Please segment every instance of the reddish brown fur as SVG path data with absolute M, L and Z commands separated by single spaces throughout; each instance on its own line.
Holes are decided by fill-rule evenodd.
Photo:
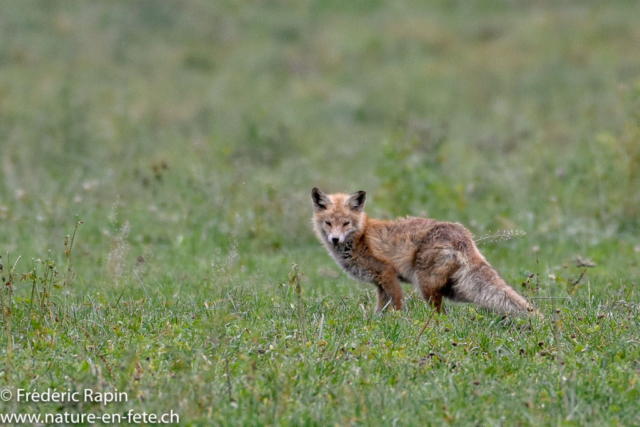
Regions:
M 378 312 L 390 304 L 397 309 L 402 308 L 402 291 L 400 281 L 413 283 L 420 291 L 423 298 L 441 312 L 443 296 L 461 302 L 473 302 L 489 309 L 503 313 L 533 311 L 529 303 L 510 287 L 487 262 L 478 250 L 469 231 L 459 224 L 420 218 L 409 217 L 392 221 L 385 221 L 368 218 L 364 211 L 366 193 L 362 191 L 349 195 L 342 193 L 327 195 L 314 187 L 312 194 L 314 213 L 313 222 L 316 235 L 339 265 L 352 277 L 376 285 L 378 289 Z

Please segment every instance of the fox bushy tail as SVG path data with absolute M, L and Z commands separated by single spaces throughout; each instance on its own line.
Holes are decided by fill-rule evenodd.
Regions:
M 524 298 L 505 282 L 493 268 L 487 264 L 470 267 L 465 271 L 457 289 L 463 298 L 480 306 L 499 313 L 508 314 L 523 314 L 535 311 L 526 299 Z

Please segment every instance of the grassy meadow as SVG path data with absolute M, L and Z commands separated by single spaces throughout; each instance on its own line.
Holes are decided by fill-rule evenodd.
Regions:
M 182 425 L 260 426 L 429 425 L 639 425 L 640 416 L 640 4 L 636 1 L 394 1 L 278 0 L 258 1 L 164 0 L 88 2 L 22 0 L 2 3 L 0 19 L 0 258 L 1 267 L 0 390 L 126 391 L 127 402 L 0 402 L 0 414 L 177 412 Z M 409 286 L 405 288 L 406 309 L 375 316 L 375 288 L 346 278 L 312 235 L 310 190 L 315 185 L 327 192 L 367 190 L 370 217 L 425 216 L 464 223 L 478 239 L 481 251 L 504 278 L 538 307 L 545 319 L 505 319 L 472 306 L 447 304 L 448 314 L 436 315 Z M 516 230 L 520 236 L 506 239 L 484 237 Z

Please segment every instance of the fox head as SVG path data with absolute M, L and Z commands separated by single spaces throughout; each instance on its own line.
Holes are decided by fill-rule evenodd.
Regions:
M 316 234 L 322 241 L 328 244 L 337 245 L 343 243 L 349 236 L 356 235 L 363 229 L 365 220 L 364 208 L 366 199 L 366 191 L 359 191 L 350 195 L 339 193 L 327 195 L 319 189 L 314 187 L 311 192 L 314 212 L 313 222 Z

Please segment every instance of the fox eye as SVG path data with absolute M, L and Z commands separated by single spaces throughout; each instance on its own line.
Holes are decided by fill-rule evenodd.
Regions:
M 350 221 L 348 221 L 344 223 L 343 226 L 345 226 L 345 227 L 349 225 L 350 223 Z
M 325 224 L 329 226 L 331 226 L 331 222 L 329 221 L 325 221 Z

